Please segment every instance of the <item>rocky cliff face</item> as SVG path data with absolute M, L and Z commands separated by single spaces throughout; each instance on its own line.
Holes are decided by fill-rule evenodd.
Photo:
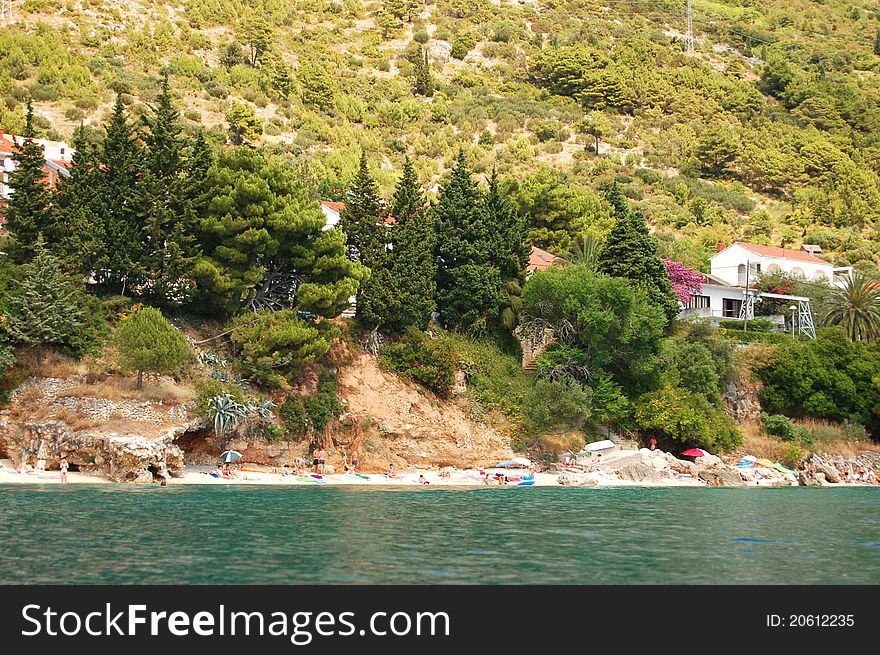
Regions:
M 75 390 L 84 394 L 89 388 L 83 378 L 77 377 L 32 379 L 14 391 L 11 410 L 0 411 L 0 455 L 11 460 L 15 466 L 35 465 L 43 459 L 47 469 L 57 469 L 62 457 L 67 459 L 72 469 L 97 475 L 116 481 L 149 482 L 157 475 L 165 473 L 173 476 L 181 473 L 184 465 L 184 452 L 175 442 L 183 433 L 201 428 L 203 421 L 189 419 L 187 403 L 166 402 L 159 400 L 113 399 L 83 395 L 69 395 Z
M 729 384 L 722 395 L 724 406 L 728 413 L 738 422 L 756 420 L 761 411 L 761 406 L 759 396 L 759 390 L 754 383 L 745 378 L 739 378 Z
M 63 456 L 77 470 L 103 476 L 116 482 L 151 482 L 154 476 L 166 472 L 174 477 L 182 472 L 185 454 L 174 442 L 177 436 L 187 430 L 190 426 L 171 428 L 158 437 L 150 437 L 94 433 L 88 430 L 76 431 L 60 420 L 30 421 L 22 425 L 10 425 L 8 414 L 0 419 L 0 440 L 6 453 L 16 466 L 35 465 L 38 459 L 45 459 L 47 469 L 57 469 Z

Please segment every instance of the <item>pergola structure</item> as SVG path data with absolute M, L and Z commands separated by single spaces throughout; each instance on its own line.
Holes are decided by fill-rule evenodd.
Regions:
M 750 320 L 754 318 L 754 305 L 764 298 L 788 301 L 797 307 L 798 318 L 796 327 L 792 325 L 792 330 L 797 329 L 798 333 L 812 339 L 816 339 L 815 327 L 811 310 L 810 298 L 806 297 L 772 293 L 744 291 L 744 300 L 741 307 L 739 319 L 744 320 Z

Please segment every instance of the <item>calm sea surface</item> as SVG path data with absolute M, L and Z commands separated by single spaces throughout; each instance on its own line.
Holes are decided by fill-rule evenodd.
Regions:
M 789 488 L 769 489 L 556 489 L 399 490 L 328 487 L 156 487 L 72 485 L 68 487 L 11 486 L 0 489 L 0 583 L 569 583 L 608 584 L 631 583 L 684 584 L 716 583 L 849 584 L 880 583 L 880 490 L 868 488 L 822 489 Z

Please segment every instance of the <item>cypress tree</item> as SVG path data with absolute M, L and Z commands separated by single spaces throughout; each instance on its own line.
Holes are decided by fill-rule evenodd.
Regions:
M 351 188 L 347 194 L 346 206 L 340 217 L 339 227 L 346 234 L 349 257 L 352 261 L 359 261 L 370 268 L 385 249 L 384 231 L 385 207 L 379 195 L 378 186 L 369 171 L 366 154 L 362 153 L 358 172 Z
M 141 165 L 141 155 L 133 130 L 126 117 L 121 94 L 117 94 L 114 110 L 101 149 L 101 164 L 105 177 L 104 219 L 103 228 L 105 238 L 106 268 L 96 271 L 96 279 L 105 285 L 119 286 L 121 293 L 140 282 L 142 255 L 141 217 L 147 213 L 140 205 L 149 198 L 137 193 Z
M 493 168 L 485 201 L 488 220 L 490 245 L 489 250 L 489 260 L 498 270 L 504 283 L 504 289 L 508 299 L 501 311 L 500 318 L 501 327 L 510 332 L 516 327 L 522 303 L 521 298 L 522 286 L 525 279 L 525 271 L 530 252 L 527 221 L 514 207 L 507 196 L 501 192 L 496 170 Z
M 874 54 L 880 56 L 880 29 L 878 29 L 875 35 L 874 48 Z
M 616 184 L 607 193 L 608 200 L 614 209 L 615 224 L 599 254 L 597 268 L 599 272 L 610 276 L 630 279 L 647 292 L 650 301 L 665 313 L 667 321 L 671 322 L 680 312 L 678 300 L 672 288 L 664 263 L 659 255 L 657 242 L 648 231 L 644 217 L 639 211 L 629 211 L 624 197 Z
M 437 307 L 445 324 L 450 327 L 485 333 L 495 324 L 507 299 L 500 272 L 491 262 L 493 247 L 488 213 L 482 192 L 472 180 L 463 152 L 459 151 L 455 166 L 441 188 L 438 203 L 434 209 L 437 233 L 436 247 L 437 267 Z
M 108 244 L 104 230 L 104 223 L 106 192 L 106 175 L 98 166 L 99 154 L 97 148 L 84 138 L 81 126 L 74 134 L 73 141 L 75 150 L 69 169 L 70 175 L 59 183 L 58 203 L 59 207 L 59 225 L 63 226 L 58 238 L 58 247 L 62 255 L 62 265 L 70 272 L 85 276 L 108 267 Z
M 154 116 L 145 122 L 148 129 L 145 139 L 144 168 L 137 182 L 136 190 L 140 201 L 135 204 L 146 213 L 140 218 L 143 228 L 143 285 L 141 292 L 157 304 L 171 306 L 182 304 L 190 298 L 192 271 L 198 251 L 194 230 L 195 217 L 188 193 L 188 185 L 184 175 L 182 153 L 184 145 L 178 113 L 173 107 L 168 77 L 165 73 L 161 85 L 161 91 Z
M 44 168 L 46 164 L 43 146 L 36 142 L 32 106 L 29 99 L 27 106 L 26 124 L 22 143 L 16 143 L 15 154 L 19 166 L 8 175 L 8 185 L 13 190 L 5 210 L 6 228 L 14 238 L 10 254 L 19 262 L 27 261 L 34 254 L 34 245 L 41 231 L 52 232 L 54 215 L 54 193 L 48 189 Z
M 368 324 L 380 325 L 390 332 L 401 333 L 409 326 L 425 329 L 435 306 L 435 280 L 436 268 L 434 254 L 435 233 L 431 214 L 427 210 L 427 204 L 412 163 L 407 159 L 393 199 L 392 214 L 395 222 L 391 230 L 392 249 L 386 251 L 381 259 L 374 267 L 370 278 L 365 285 L 358 302 L 361 319 Z
M 423 48 L 415 67 L 415 73 L 414 90 L 415 94 L 429 97 L 433 95 L 433 80 L 431 75 L 428 57 L 428 52 L 426 48 Z
M 75 288 L 64 276 L 57 260 L 48 250 L 40 233 L 33 245 L 33 259 L 26 265 L 16 293 L 9 299 L 10 309 L 9 334 L 16 342 L 36 347 L 37 361 L 42 362 L 44 344 L 61 345 L 80 327 L 81 312 L 75 299 Z

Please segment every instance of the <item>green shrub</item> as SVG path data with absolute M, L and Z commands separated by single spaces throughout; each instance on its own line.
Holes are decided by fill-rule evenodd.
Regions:
M 441 396 L 447 396 L 452 387 L 457 363 L 451 342 L 445 337 L 433 339 L 414 326 L 409 326 L 400 340 L 385 347 L 382 351 L 380 359 L 381 365 L 421 384 Z
M 558 380 L 540 379 L 536 380 L 526 399 L 523 409 L 524 421 L 528 429 L 534 434 L 541 434 L 557 428 L 566 428 L 579 429 L 592 417 L 592 390 L 571 378 L 564 378 Z
M 735 329 L 724 327 L 721 334 L 740 343 L 753 343 L 755 342 L 773 344 L 782 344 L 793 339 L 790 335 L 779 333 L 754 331 L 750 330 Z
M 759 423 L 763 432 L 768 435 L 780 437 L 784 441 L 794 441 L 799 439 L 800 434 L 798 429 L 788 417 L 778 414 L 770 415 L 762 411 L 759 417 Z
M 775 327 L 775 323 L 768 319 L 755 318 L 748 321 L 748 331 L 768 333 L 773 331 Z M 743 328 L 743 321 L 738 319 L 720 320 L 718 326 L 724 329 L 737 330 L 741 331 Z
M 322 434 L 329 423 L 340 415 L 343 409 L 338 397 L 337 388 L 337 374 L 326 374 L 321 377 L 315 394 L 304 402 L 305 409 L 317 434 Z
M 311 424 L 311 420 L 302 399 L 296 395 L 290 394 L 280 408 L 279 413 L 283 422 L 284 429 L 287 433 L 302 434 L 306 432 Z

